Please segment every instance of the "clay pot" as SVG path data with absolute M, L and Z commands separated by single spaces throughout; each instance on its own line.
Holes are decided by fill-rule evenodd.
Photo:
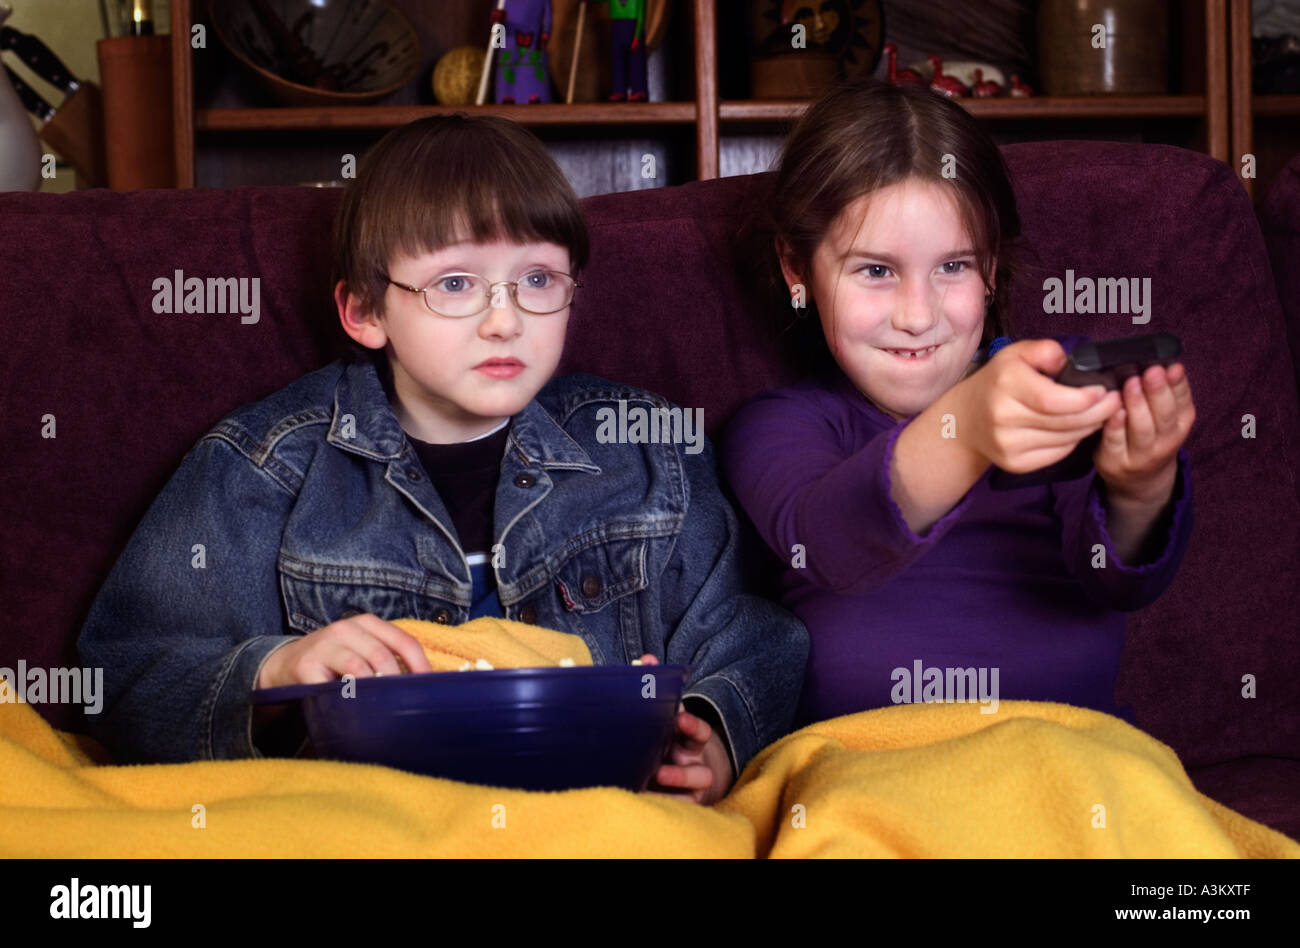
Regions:
M 1050 97 L 1100 93 L 1125 94 L 1165 94 L 1168 90 L 1168 20 L 1166 0 L 1041 0 L 1038 19 L 1038 50 L 1042 92 Z M 1103 27 L 1105 48 L 1094 46 L 1097 25 Z

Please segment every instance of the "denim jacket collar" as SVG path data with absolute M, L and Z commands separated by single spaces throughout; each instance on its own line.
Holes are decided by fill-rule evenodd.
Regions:
M 353 362 L 347 366 L 336 388 L 332 419 L 327 441 L 338 448 L 377 460 L 396 460 L 406 451 L 406 436 L 391 407 L 377 368 L 372 362 Z M 595 474 L 601 473 L 588 454 L 534 398 L 510 422 L 510 441 L 529 465 L 535 463 L 545 468 L 580 470 Z

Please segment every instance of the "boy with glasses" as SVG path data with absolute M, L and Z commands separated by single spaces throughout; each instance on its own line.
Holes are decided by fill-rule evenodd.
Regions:
M 720 799 L 753 754 L 789 729 L 807 659 L 807 631 L 786 611 L 741 591 L 735 516 L 719 492 L 709 450 L 691 455 L 679 444 L 616 444 L 597 437 L 599 411 L 624 401 L 655 410 L 673 407 L 652 393 L 585 375 L 554 378 L 589 237 L 577 199 L 539 140 L 505 119 L 457 115 L 420 120 L 390 133 L 368 154 L 335 219 L 335 300 L 350 355 L 219 422 L 193 449 L 145 516 L 95 601 L 79 642 L 84 662 L 105 667 L 106 709 L 92 724 L 94 734 L 118 760 L 173 761 L 292 754 L 305 743 L 301 722 L 282 708 L 252 710 L 253 689 L 430 669 L 418 642 L 389 620 L 406 617 L 453 624 L 492 615 L 581 635 L 597 664 L 645 660 L 693 665 L 674 740 L 656 786 L 704 803 Z M 205 568 L 193 568 L 190 550 L 204 543 Z

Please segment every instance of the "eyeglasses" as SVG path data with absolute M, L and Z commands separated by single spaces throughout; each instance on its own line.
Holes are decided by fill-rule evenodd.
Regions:
M 490 284 L 485 278 L 475 274 L 459 272 L 441 275 L 433 285 L 421 288 L 405 285 L 386 277 L 389 283 L 407 291 L 421 294 L 427 309 L 438 315 L 450 318 L 465 318 L 482 312 L 492 305 L 502 305 L 496 294 L 496 287 L 507 287 L 514 303 L 522 311 L 536 315 L 547 315 L 563 310 L 571 303 L 576 287 L 583 285 L 568 274 L 546 269 L 529 271 L 519 281 L 500 281 Z

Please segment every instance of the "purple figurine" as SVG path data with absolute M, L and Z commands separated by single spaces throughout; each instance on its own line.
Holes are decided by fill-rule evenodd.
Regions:
M 505 10 L 493 10 L 491 18 L 492 24 L 505 23 L 505 47 L 499 50 L 496 61 L 495 102 L 503 104 L 526 103 L 550 103 L 551 87 L 546 51 L 552 28 L 552 0 L 509 0 Z

